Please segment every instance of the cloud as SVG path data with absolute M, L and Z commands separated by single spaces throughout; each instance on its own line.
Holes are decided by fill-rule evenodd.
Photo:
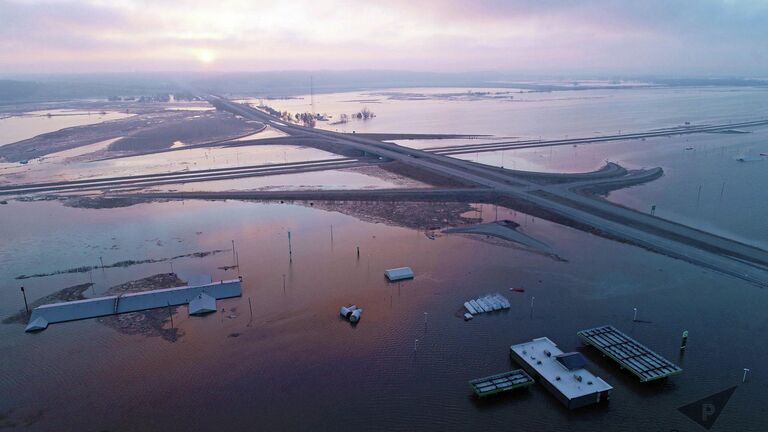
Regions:
M 558 72 L 593 70 L 632 72 L 729 73 L 756 74 L 768 67 L 768 2 L 736 0 L 647 0 L 636 2 L 613 0 L 495 0 L 477 1 L 443 0 L 368 2 L 341 0 L 292 0 L 287 2 L 234 0 L 201 1 L 89 0 L 0 0 L 0 71 L 169 70 L 207 68 L 225 70 L 308 69 L 387 68 L 433 70 L 496 70 Z M 214 53 L 217 60 L 203 66 L 198 60 L 201 49 Z

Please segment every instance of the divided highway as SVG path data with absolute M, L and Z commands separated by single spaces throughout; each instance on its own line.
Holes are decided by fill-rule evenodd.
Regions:
M 289 200 L 293 199 L 364 200 L 384 199 L 417 201 L 438 199 L 483 202 L 494 202 L 561 223 L 677 258 L 763 286 L 768 286 L 768 252 L 760 248 L 620 206 L 584 193 L 590 190 L 610 190 L 650 181 L 664 174 L 661 168 L 629 172 L 615 163 L 593 173 L 561 174 L 533 173 L 497 168 L 451 157 L 447 154 L 634 139 L 690 133 L 723 132 L 731 129 L 768 125 L 768 119 L 724 125 L 707 125 L 665 129 L 640 133 L 560 140 L 477 144 L 421 150 L 381 141 L 362 135 L 340 133 L 305 127 L 283 121 L 247 105 L 238 104 L 212 95 L 208 101 L 218 108 L 252 120 L 257 120 L 289 135 L 293 140 L 326 142 L 351 154 L 358 153 L 360 158 L 338 158 L 313 161 L 180 172 L 19 185 L 0 186 L 0 195 L 18 195 L 31 193 L 134 189 L 157 185 L 208 181 L 345 168 L 395 160 L 415 170 L 421 170 L 451 179 L 467 186 L 461 189 L 417 189 L 378 191 L 307 191 L 146 193 L 131 195 L 141 198 L 173 198 Z
M 211 97 L 211 104 L 249 119 L 259 120 L 293 136 L 316 137 L 386 159 L 395 160 L 412 167 L 425 170 L 457 180 L 491 189 L 510 206 L 537 209 L 540 214 L 549 215 L 552 219 L 569 221 L 575 226 L 615 239 L 630 243 L 736 277 L 761 286 L 768 286 L 768 252 L 757 247 L 726 238 L 577 193 L 574 189 L 589 187 L 589 180 L 581 181 L 572 188 L 559 185 L 544 185 L 508 170 L 503 170 L 450 157 L 357 136 L 309 128 L 284 122 L 249 106 L 234 103 L 218 97 Z M 768 120 L 720 126 L 695 126 L 697 132 L 723 130 L 729 128 L 768 124 Z M 669 129 L 636 136 L 663 136 Z M 599 178 L 591 181 L 598 183 L 605 180 Z M 662 175 L 660 168 L 653 175 Z M 608 136 L 605 140 L 616 139 Z

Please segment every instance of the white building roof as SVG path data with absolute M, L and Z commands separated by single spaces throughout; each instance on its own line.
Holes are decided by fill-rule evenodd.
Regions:
M 385 276 L 391 281 L 395 281 L 405 279 L 414 278 L 414 273 L 410 267 L 399 267 L 401 268 L 396 268 L 385 270 Z
M 573 399 L 598 392 L 607 391 L 613 389 L 610 385 L 584 368 L 569 370 L 555 357 L 564 353 L 554 342 L 544 336 L 531 341 L 511 346 L 511 349 L 544 379 L 546 380 L 568 399 Z
M 216 302 L 215 298 L 203 292 L 201 293 L 190 301 L 188 307 L 190 315 L 196 315 L 209 313 L 214 312 L 217 310 Z
M 49 323 L 44 317 L 38 317 L 33 320 L 29 322 L 25 330 L 27 332 L 37 331 L 46 329 Z

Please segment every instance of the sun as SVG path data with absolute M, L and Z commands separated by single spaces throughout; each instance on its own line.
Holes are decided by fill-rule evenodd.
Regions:
M 207 64 L 214 62 L 216 58 L 216 54 L 212 51 L 207 49 L 202 49 L 198 51 L 197 50 L 196 55 L 197 59 L 202 63 Z

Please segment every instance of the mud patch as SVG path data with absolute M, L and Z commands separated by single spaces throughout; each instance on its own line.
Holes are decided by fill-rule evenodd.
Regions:
M 132 335 L 142 335 L 148 337 L 159 337 L 172 343 L 183 337 L 183 331 L 175 327 L 166 328 L 166 324 L 170 325 L 171 315 L 177 312 L 178 306 L 172 306 L 167 308 L 154 309 L 145 311 L 126 313 L 110 316 L 97 318 L 98 322 L 123 334 Z M 187 285 L 176 274 L 162 273 L 138 280 L 129 282 L 109 288 L 106 295 L 114 295 L 141 292 L 159 289 L 177 287 Z
M 39 306 L 47 304 L 73 301 L 86 299 L 84 292 L 94 284 L 91 283 L 86 283 L 65 288 L 61 290 L 39 299 L 29 304 L 30 311 Z M 26 324 L 28 320 L 28 316 L 26 311 L 22 310 L 17 313 L 2 320 L 2 324 Z
M 493 244 L 501 246 L 512 247 L 543 255 L 558 261 L 565 262 L 568 261 L 554 253 L 549 245 L 539 240 L 524 233 L 519 230 L 520 225 L 513 221 L 508 220 L 447 229 L 441 232 L 451 234 L 463 234 L 467 235 L 471 238 L 475 238 Z
M 476 223 L 480 220 L 464 215 L 474 210 L 471 204 L 455 202 L 413 202 L 391 201 L 320 201 L 303 204 L 324 210 L 333 211 L 352 216 L 366 222 L 377 223 L 410 228 L 427 231 L 432 231 L 446 227 L 452 227 Z
M 44 410 L 40 409 L 23 413 L 18 413 L 13 409 L 0 414 L 0 429 L 21 427 L 26 428 L 32 425 L 42 419 L 44 415 Z
M 99 209 L 108 209 L 128 207 L 146 202 L 148 201 L 135 198 L 127 198 L 103 197 L 100 196 L 96 197 L 76 197 L 64 200 L 63 206 L 74 208 Z
M 20 280 L 34 278 L 45 277 L 54 275 L 74 273 L 83 273 L 98 269 L 103 269 L 119 267 L 127 267 L 144 264 L 164 262 L 184 258 L 202 258 L 223 252 L 227 252 L 231 250 L 213 250 L 211 251 L 203 251 L 169 257 L 155 259 L 131 260 L 120 261 L 112 264 L 101 266 L 84 266 L 63 270 L 59 270 L 48 273 L 42 273 L 30 275 L 18 275 L 15 279 Z

